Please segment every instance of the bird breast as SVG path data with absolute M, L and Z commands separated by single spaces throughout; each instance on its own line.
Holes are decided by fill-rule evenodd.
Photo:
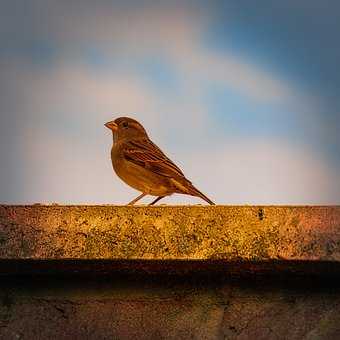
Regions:
M 113 168 L 116 173 L 124 182 L 132 187 L 137 190 L 151 195 L 160 196 L 164 196 L 169 195 L 175 192 L 175 188 L 170 179 L 164 176 L 159 175 L 141 166 L 129 161 L 125 159 L 122 149 L 116 144 L 114 144 L 111 151 L 111 155 Z

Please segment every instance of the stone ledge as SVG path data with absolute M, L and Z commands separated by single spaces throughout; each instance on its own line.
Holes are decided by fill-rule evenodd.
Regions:
M 246 271 L 247 266 L 251 268 L 250 272 L 266 272 L 266 267 L 274 271 L 278 268 L 298 268 L 298 272 L 309 271 L 315 267 L 322 273 L 322 266 L 339 273 L 340 255 L 340 206 L 334 206 L 212 206 L 167 206 L 145 207 L 91 206 L 35 206 L 0 206 L 0 269 L 1 274 L 11 273 L 11 268 L 38 268 L 43 264 L 52 268 L 74 268 L 75 262 L 80 269 L 88 261 L 97 263 L 90 268 L 100 271 L 104 262 L 107 270 L 141 268 L 145 271 L 169 262 L 173 271 L 179 268 L 218 268 L 222 271 Z

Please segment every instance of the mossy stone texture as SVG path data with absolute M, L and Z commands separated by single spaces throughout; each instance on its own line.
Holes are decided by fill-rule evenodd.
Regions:
M 271 260 L 313 260 L 340 261 L 340 207 L 297 206 L 158 206 L 154 207 L 98 206 L 82 206 L 34 205 L 32 206 L 0 206 L 0 259 L 93 259 L 190 260 L 262 261 Z

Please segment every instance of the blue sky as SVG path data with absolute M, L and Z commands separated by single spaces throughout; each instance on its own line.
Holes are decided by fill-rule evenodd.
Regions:
M 110 162 L 111 135 L 103 126 L 104 122 L 123 115 L 134 117 L 144 124 L 150 136 L 182 169 L 198 188 L 221 204 L 340 204 L 340 73 L 338 69 L 340 46 L 337 41 L 340 31 L 340 4 L 336 1 L 208 1 L 155 2 L 147 1 L 2 1 L 0 5 L 0 147 L 1 166 L 0 183 L 0 203 L 58 202 L 63 203 L 106 203 L 123 204 L 138 194 L 114 176 Z M 201 203 L 197 199 L 178 195 L 165 199 L 164 204 Z

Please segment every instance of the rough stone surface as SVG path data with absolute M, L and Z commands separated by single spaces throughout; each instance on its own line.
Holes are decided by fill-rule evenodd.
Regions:
M 30 281 L 24 280 L 0 282 L 0 339 L 12 340 L 17 339 L 29 340 L 52 339 L 96 339 L 204 339 L 269 340 L 332 339 L 336 340 L 340 338 L 340 290 L 338 285 L 327 286 L 309 282 L 272 284 L 250 281 L 245 282 L 179 281 L 174 280 L 161 282 L 145 281 L 127 281 L 123 279 L 111 281 L 77 281 L 56 279 L 45 281 Z
M 227 206 L 207 207 L 198 206 L 182 207 L 45 206 L 0 206 L 0 339 L 59 339 L 215 339 L 258 340 L 340 339 L 340 293 L 339 276 L 326 274 L 340 273 L 340 207 L 231 207 Z M 252 273 L 247 279 L 215 274 L 226 270 Z M 299 268 L 303 274 L 298 277 L 284 274 Z M 269 271 L 277 275 L 252 275 Z M 322 274 L 311 278 L 305 272 Z M 34 274 L 30 276 L 8 276 L 12 274 Z M 83 276 L 72 275 L 80 270 Z M 204 277 L 193 275 L 204 272 Z M 158 275 L 171 272 L 176 275 Z M 45 276 L 36 274 L 50 273 Z
M 229 261 L 308 260 L 340 261 L 340 207 L 295 207 L 273 206 L 256 207 L 250 206 L 185 206 L 129 207 L 107 206 L 0 206 L 0 259 L 128 259 L 151 260 L 204 260 L 221 259 Z

